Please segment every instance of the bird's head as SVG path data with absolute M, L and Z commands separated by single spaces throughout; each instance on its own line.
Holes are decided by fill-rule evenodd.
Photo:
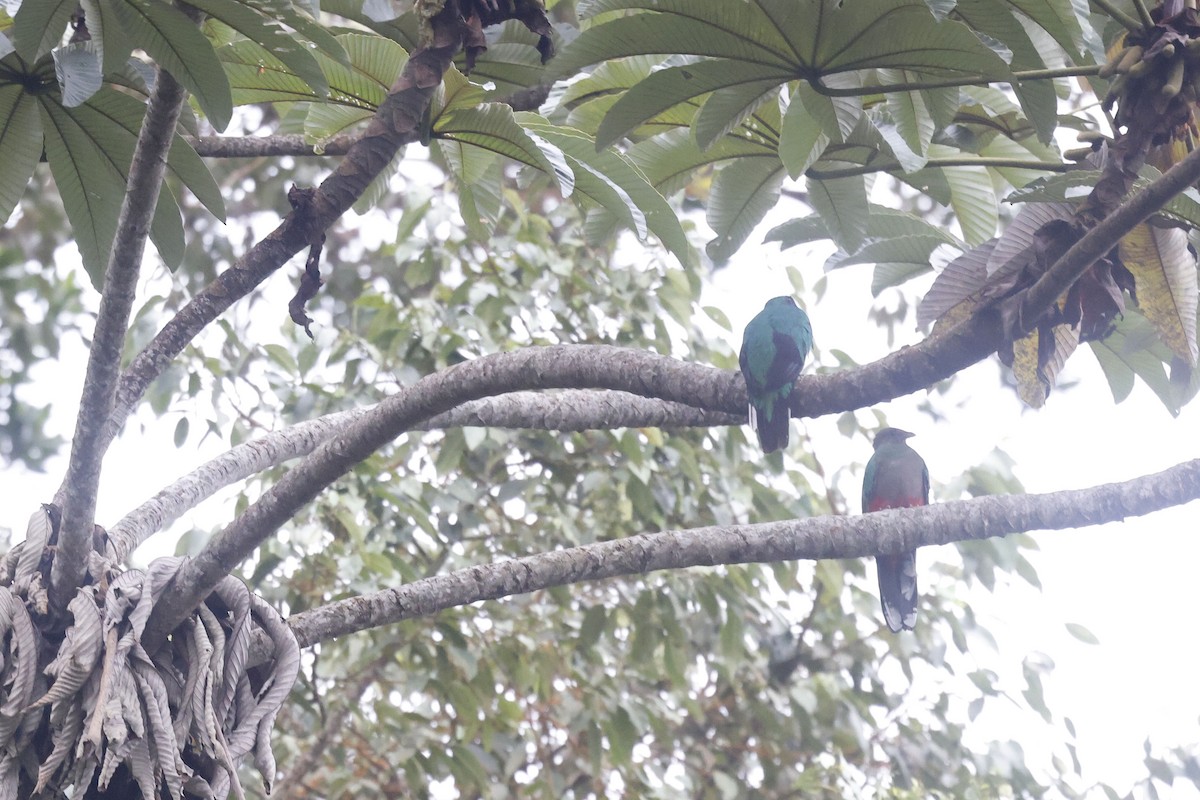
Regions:
M 888 427 L 880 430 L 876 433 L 873 444 L 873 448 L 877 450 L 882 445 L 889 443 L 901 443 L 915 434 L 901 429 Z
M 784 295 L 786 296 L 779 296 L 769 299 L 763 308 L 767 309 L 785 307 L 798 308 L 798 305 L 793 297 Z

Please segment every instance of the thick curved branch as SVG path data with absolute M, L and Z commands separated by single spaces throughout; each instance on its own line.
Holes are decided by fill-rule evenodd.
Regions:
M 69 464 L 60 494 L 62 510 L 58 553 L 53 563 L 50 597 L 55 608 L 62 612 L 84 577 L 87 555 L 91 548 L 96 500 L 102 459 L 112 437 L 106 436 L 104 424 L 113 409 L 125 336 L 146 241 L 165 172 L 167 157 L 186 91 L 170 74 L 160 69 L 138 138 L 106 270 L 97 320 L 92 339 Z
M 111 442 L 150 384 L 201 330 L 312 242 L 349 209 L 379 172 L 392 160 L 399 148 L 419 138 L 422 120 L 431 97 L 463 42 L 462 24 L 455 2 L 447 2 L 445 8 L 430 20 L 431 43 L 414 51 L 376 114 L 334 172 L 319 186 L 303 209 L 291 212 L 280 225 L 181 309 L 133 360 L 121 377 L 114 409 L 105 417 L 104 440 Z
M 122 561 L 152 534 L 160 530 L 219 490 L 294 458 L 308 454 L 348 422 L 364 412 L 351 411 L 327 415 L 239 445 L 211 460 L 166 487 L 120 520 L 107 531 L 114 548 L 115 560 Z
M 1131 481 L 1045 494 L 996 496 L 846 517 L 828 516 L 749 525 L 718 526 L 640 535 L 458 570 L 367 595 L 342 600 L 292 616 L 287 622 L 302 647 L 340 636 L 468 604 L 580 582 L 643 574 L 655 570 L 804 559 L 856 558 L 904 551 L 918 546 L 939 545 L 1038 530 L 1060 530 L 1112 522 L 1200 499 L 1200 458 Z M 257 642 L 251 660 L 259 658 Z
M 196 557 L 180 568 L 163 603 L 158 604 L 146 629 L 145 640 L 152 648 L 174 628 L 226 573 L 248 556 L 259 543 L 285 523 L 297 510 L 375 449 L 423 421 L 472 400 L 517 390 L 540 389 L 601 388 L 616 389 L 709 408 L 718 407 L 735 374 L 639 351 L 598 345 L 559 345 L 489 355 L 457 365 L 427 377 L 389 397 L 296 466 L 212 540 Z
M 413 426 L 413 430 L 435 430 L 470 426 L 563 431 L 606 430 L 625 427 L 706 427 L 744 424 L 746 416 L 711 412 L 690 406 L 608 390 L 569 390 L 550 394 L 519 392 L 468 402 Z M 146 539 L 223 488 L 309 452 L 368 412 L 369 408 L 331 414 L 277 431 L 237 446 L 211 460 L 166 487 L 108 529 L 117 560 L 123 560 Z
M 571 389 L 550 393 L 518 391 L 467 402 L 413 426 L 411 430 L 433 430 L 471 426 L 572 432 L 650 427 L 665 428 L 708 427 L 745 424 L 747 417 L 744 409 L 738 414 L 703 409 L 677 401 L 642 396 L 612 389 Z

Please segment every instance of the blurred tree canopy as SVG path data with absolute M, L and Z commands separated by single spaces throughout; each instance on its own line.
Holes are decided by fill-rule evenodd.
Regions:
M 1141 379 L 1174 414 L 1196 395 L 1200 156 L 1193 155 L 1200 76 L 1200 27 L 1193 1 L 1091 0 L 376 0 L 29 0 L 0 9 L 0 349 L 0 456 L 35 470 L 69 464 L 62 485 L 1 564 L 0 796 L 222 796 L 243 783 L 249 796 L 614 797 L 1037 797 L 1119 792 L 1083 781 L 1071 726 L 1042 697 L 1049 657 L 1028 653 L 1013 686 L 994 641 L 965 600 L 1003 575 L 1039 586 L 1023 531 L 1116 519 L 1200 497 L 1200 465 L 1188 461 L 1136 496 L 1082 489 L 1068 507 L 1023 492 L 1002 452 L 941 489 L 938 500 L 1006 496 L 851 519 L 860 467 L 820 456 L 803 435 L 782 455 L 762 456 L 747 431 L 735 332 L 721 309 L 700 301 L 714 274 L 776 218 L 765 239 L 787 250 L 829 240 L 834 255 L 788 269 L 801 304 L 834 303 L 890 332 L 919 323 L 927 341 L 862 366 L 816 337 L 818 374 L 800 377 L 793 417 L 833 414 L 851 442 L 887 424 L 872 404 L 929 388 L 925 412 L 953 418 L 941 397 L 958 370 L 997 353 L 1022 401 L 1041 407 L 1066 359 L 1090 349 L 1119 403 Z M 120 520 L 94 520 L 101 457 L 133 412 L 174 420 L 181 464 L 199 442 L 229 450 Z M 919 626 L 903 636 L 886 632 L 864 555 L 967 539 L 922 572 Z M 981 713 L 1014 700 L 1058 741 L 1050 766 L 1028 763 L 1018 737 L 995 741 L 973 729 Z M 79 420 L 71 445 L 47 432 L 54 405 L 39 388 L 71 340 L 89 344 L 88 374 L 55 376 L 70 398 L 82 386 Z M 1148 749 L 1143 793 L 1200 776 L 1194 755 Z M 239 489 L 210 532 L 171 523 L 227 486 Z M 125 558 L 149 537 L 176 535 L 181 559 L 126 570 Z M 872 298 L 826 294 L 825 271 L 870 269 Z M 151 495 L 166 477 L 150 470 L 121 478 Z M 923 299 L 908 281 L 938 272 Z

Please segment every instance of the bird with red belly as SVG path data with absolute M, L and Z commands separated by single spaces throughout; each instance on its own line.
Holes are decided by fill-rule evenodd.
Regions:
M 877 432 L 873 443 L 874 452 L 866 467 L 862 495 L 863 513 L 885 509 L 928 505 L 930 484 L 928 470 L 922 457 L 905 442 L 914 434 L 895 428 L 885 428 Z M 886 624 L 893 632 L 912 630 L 915 624 L 917 607 L 916 554 L 915 550 L 894 555 L 880 555 L 876 559 L 882 607 Z

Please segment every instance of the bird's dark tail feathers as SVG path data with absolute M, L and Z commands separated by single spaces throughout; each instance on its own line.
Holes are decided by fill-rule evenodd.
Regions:
M 771 398 L 759 406 L 750 405 L 750 418 L 764 453 L 770 453 L 787 447 L 789 443 L 789 435 L 790 415 L 786 398 Z
M 893 556 L 880 556 L 876 558 L 882 608 L 885 620 L 889 628 L 894 632 L 913 629 L 915 625 L 917 608 L 916 553 L 913 551 Z

